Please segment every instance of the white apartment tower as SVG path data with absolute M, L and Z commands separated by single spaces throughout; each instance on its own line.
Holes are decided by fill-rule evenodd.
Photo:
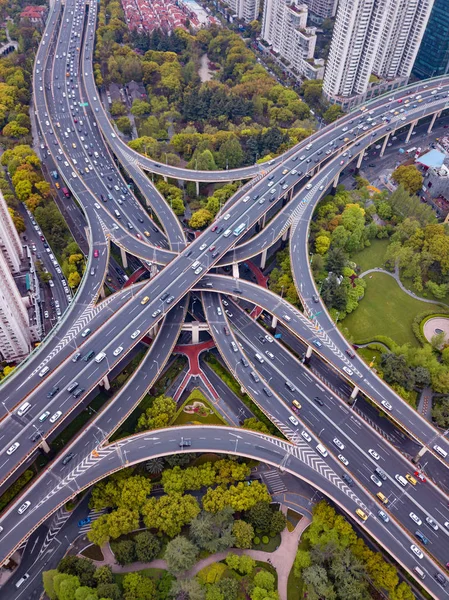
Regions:
M 232 10 L 237 18 L 243 20 L 246 24 L 254 20 L 257 20 L 259 14 L 260 0 L 224 0 L 226 5 Z
M 313 59 L 316 43 L 316 28 L 307 26 L 308 10 L 308 5 L 290 0 L 265 0 L 261 36 L 271 47 L 272 51 L 287 61 L 290 66 L 299 74 L 308 78 L 322 78 L 323 65 L 315 66 Z
M 371 75 L 386 80 L 409 77 L 427 23 L 434 0 L 339 0 L 336 18 L 330 50 L 325 72 L 323 90 L 326 97 L 331 100 L 363 94 L 367 91 Z
M 22 298 L 9 268 L 9 266 L 2 252 L 0 252 L 0 360 L 11 362 L 24 357 L 30 352 L 31 344 L 31 336 L 28 312 L 26 306 L 27 298 Z
M 21 259 L 23 256 L 23 247 L 19 236 L 8 209 L 8 207 L 0 189 L 0 251 L 3 255 L 13 273 L 20 273 Z
M 316 15 L 324 19 L 331 18 L 335 16 L 338 0 L 303 0 L 308 6 L 310 11 Z

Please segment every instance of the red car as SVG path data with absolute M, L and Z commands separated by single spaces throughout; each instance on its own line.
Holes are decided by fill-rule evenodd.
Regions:
M 94 257 L 97 258 L 99 257 L 99 252 L 98 250 L 94 250 Z
M 211 231 L 214 232 L 216 231 L 218 226 L 216 225 L 212 227 Z
M 426 482 L 426 478 L 418 471 L 415 471 L 414 474 L 421 482 Z
M 74 122 L 77 123 L 78 122 L 77 118 L 74 118 Z

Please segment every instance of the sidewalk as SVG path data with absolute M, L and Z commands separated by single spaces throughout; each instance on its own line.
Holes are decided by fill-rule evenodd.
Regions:
M 278 578 L 278 591 L 280 600 L 287 600 L 287 588 L 288 578 L 296 556 L 296 552 L 301 535 L 312 520 L 304 516 L 291 533 L 286 527 L 281 536 L 281 543 L 275 552 L 268 552 L 253 550 L 232 549 L 211 555 L 200 561 L 191 569 L 183 573 L 182 578 L 191 578 L 204 568 L 215 562 L 223 561 L 230 552 L 239 555 L 245 554 L 258 561 L 270 563 L 276 569 Z M 147 563 L 136 562 L 129 565 L 121 566 L 115 563 L 115 558 L 108 543 L 101 548 L 104 557 L 104 561 L 93 561 L 96 566 L 110 565 L 114 573 L 128 573 L 150 568 L 167 569 L 165 560 L 157 559 Z M 282 506 L 281 510 L 286 514 L 288 506 Z

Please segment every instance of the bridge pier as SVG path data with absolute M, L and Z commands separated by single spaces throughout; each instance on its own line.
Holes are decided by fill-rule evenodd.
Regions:
M 239 264 L 235 262 L 232 265 L 232 274 L 233 278 L 238 279 L 239 277 Z
M 333 189 L 337 189 L 336 188 L 338 185 L 339 177 L 339 173 L 338 173 L 335 178 L 332 185 Z
M 149 336 L 154 340 L 159 330 L 160 325 L 158 321 L 149 331 Z
M 431 133 L 432 130 L 435 122 L 438 116 L 439 117 L 441 113 L 441 112 L 437 113 L 434 113 L 434 114 L 428 128 L 427 133 Z
M 40 443 L 39 446 L 47 455 L 50 451 L 50 447 L 46 440 L 42 439 Z
M 260 269 L 262 269 L 262 270 L 266 267 L 267 253 L 268 249 L 266 247 L 262 252 L 260 262 Z
M 362 150 L 359 155 L 356 166 L 357 169 L 360 169 L 365 154 L 365 150 Z
M 197 181 L 195 182 L 196 186 L 196 194 L 198 197 L 200 192 L 199 187 L 199 181 Z
M 390 136 L 390 132 L 388 132 L 384 139 L 381 150 L 379 154 L 379 157 L 383 157 L 384 153 L 388 143 Z
M 418 121 L 416 120 L 410 124 L 410 127 L 406 138 L 405 143 L 408 143 L 409 142 L 414 129 Z
M 276 329 L 278 323 L 278 319 L 277 317 L 273 315 L 272 317 L 271 326 L 272 329 Z
M 121 257 L 124 269 L 125 267 L 125 270 L 128 266 L 128 262 L 125 249 L 122 247 L 120 247 Z
M 166 183 L 168 180 L 166 175 L 163 175 L 163 178 Z
M 304 361 L 305 364 L 309 364 L 313 351 L 311 346 L 309 345 L 308 344 L 305 356 Z
M 259 226 L 262 230 L 265 226 L 266 222 L 266 212 L 261 219 L 259 221 Z
M 428 450 L 428 449 L 425 445 L 417 454 L 416 456 L 412 458 L 412 462 L 415 464 L 419 462 L 420 458 L 422 458 L 424 455 Z
M 87 226 L 85 226 L 84 230 L 87 241 L 88 239 L 89 244 L 91 244 L 91 235 L 90 228 Z
M 287 241 L 289 234 L 289 226 L 285 231 L 283 235 L 282 236 L 282 240 L 283 242 Z
M 101 382 L 104 387 L 105 390 L 109 390 L 110 388 L 110 384 L 108 376 L 109 375 L 105 375 Z
M 99 295 L 99 296 L 101 299 L 105 299 L 106 295 L 104 285 L 100 288 Z
M 355 386 L 352 391 L 350 397 L 351 400 L 355 400 L 359 391 L 360 391 L 358 387 L 356 386 Z
M 192 329 L 191 328 L 192 338 L 192 343 L 195 344 L 199 343 L 199 325 L 197 322 L 193 322 L 191 325 Z

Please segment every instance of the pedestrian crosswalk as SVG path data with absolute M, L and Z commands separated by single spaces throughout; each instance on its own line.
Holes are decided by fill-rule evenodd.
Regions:
M 81 534 L 85 534 L 91 529 L 92 525 L 92 523 L 104 514 L 106 513 L 106 509 L 101 509 L 103 510 L 90 510 L 87 516 L 92 520 L 88 523 L 84 525 L 79 528 L 79 533 Z
M 267 486 L 269 491 L 273 495 L 278 494 L 284 492 L 288 489 L 285 484 L 278 471 L 274 470 L 270 470 L 262 474 L 262 478 Z

